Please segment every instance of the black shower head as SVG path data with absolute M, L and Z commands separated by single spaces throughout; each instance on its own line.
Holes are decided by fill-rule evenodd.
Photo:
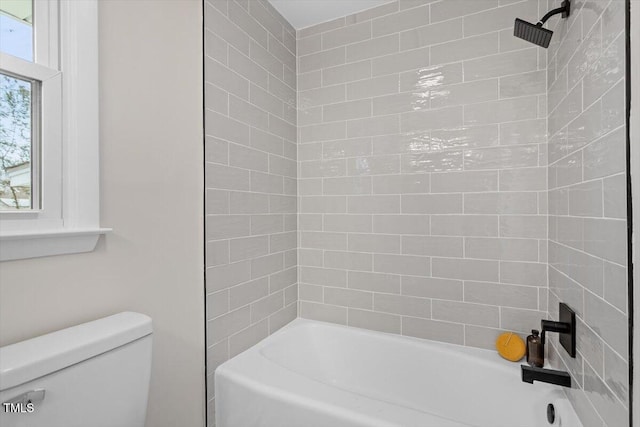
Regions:
M 514 28 L 514 36 L 518 37 L 525 40 L 542 47 L 548 48 L 553 34 L 553 31 L 543 28 L 544 23 L 552 16 L 561 13 L 563 18 L 569 17 L 570 11 L 570 0 L 564 0 L 561 5 L 561 7 L 548 12 L 536 25 L 523 20 L 516 18 Z
M 516 17 L 514 29 L 514 36 L 522 39 L 542 47 L 548 48 L 553 34 L 553 31 L 543 28 L 542 23 L 533 24 L 520 19 Z

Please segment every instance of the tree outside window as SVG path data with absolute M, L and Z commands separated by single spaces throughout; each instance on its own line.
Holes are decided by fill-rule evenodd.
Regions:
M 31 83 L 5 74 L 0 74 L 0 210 L 31 209 L 31 113 Z

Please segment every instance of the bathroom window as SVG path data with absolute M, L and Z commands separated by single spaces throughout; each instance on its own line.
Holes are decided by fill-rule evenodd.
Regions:
M 39 107 L 40 81 L 28 77 L 0 71 L 0 210 L 25 210 L 38 209 L 40 205 L 38 180 L 39 170 L 37 163 L 39 151 Z M 7 1 L 0 3 L 0 52 L 6 53 L 26 61 L 33 62 L 33 2 L 24 1 Z
M 37 130 L 39 122 L 38 108 L 40 87 L 40 81 L 15 76 L 0 71 L 0 210 L 27 210 L 39 208 L 38 164 L 37 160 L 39 149 L 39 134 Z
M 99 228 L 98 207 L 98 137 L 97 0 L 0 0 L 0 261 L 77 252 L 92 250 L 100 234 L 106 231 Z

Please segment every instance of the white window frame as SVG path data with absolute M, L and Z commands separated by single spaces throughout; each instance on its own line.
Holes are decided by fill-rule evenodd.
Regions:
M 26 61 L 0 52 L 0 69 L 42 82 L 41 118 L 40 183 L 41 205 L 39 209 L 0 212 L 0 261 L 93 251 L 100 236 L 111 230 L 99 227 L 99 207 L 98 38 L 98 0 L 34 0 L 34 48 L 35 62 Z

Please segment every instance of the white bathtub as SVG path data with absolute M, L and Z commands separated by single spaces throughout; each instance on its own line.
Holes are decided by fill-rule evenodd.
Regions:
M 216 427 L 387 427 L 391 426 L 416 427 L 542 427 L 550 425 L 546 417 L 547 404 L 553 403 L 557 412 L 554 426 L 582 427 L 560 387 L 540 383 L 526 384 L 521 381 L 520 364 L 504 361 L 495 352 L 381 333 L 302 319 L 298 319 L 257 345 L 221 365 L 215 372 Z

